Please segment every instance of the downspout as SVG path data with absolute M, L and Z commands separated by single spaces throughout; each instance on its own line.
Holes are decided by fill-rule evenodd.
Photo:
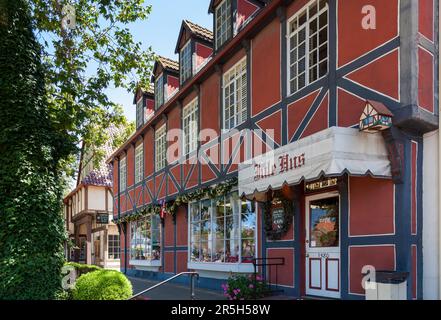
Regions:
M 438 220 L 439 224 L 438 233 L 439 248 L 438 255 L 439 260 L 438 265 L 439 269 L 438 276 L 439 281 L 438 288 L 439 292 L 438 297 L 441 301 L 441 170 L 440 172 L 441 166 L 441 131 L 438 127 Z M 441 105 L 440 101 L 441 93 L 440 81 L 441 67 L 440 52 L 439 48 L 441 41 L 441 34 L 439 28 L 440 24 L 441 12 L 441 6 L 438 0 L 438 16 L 435 22 L 438 24 L 438 28 L 434 28 L 438 30 L 438 42 L 437 46 L 438 62 L 438 92 L 439 90 L 438 99 L 438 118 L 441 113 Z

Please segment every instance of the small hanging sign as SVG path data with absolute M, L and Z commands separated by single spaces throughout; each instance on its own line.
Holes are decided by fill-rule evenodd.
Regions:
M 335 186 L 336 186 L 338 182 L 338 178 L 331 178 L 329 179 L 323 180 L 311 183 L 306 183 L 305 186 L 305 191 L 307 192 L 311 192 L 320 190 Z
M 285 221 L 285 215 L 284 208 L 282 207 L 276 207 L 272 209 L 272 223 L 273 229 L 272 227 L 273 232 L 277 232 L 277 233 L 282 231 Z
M 96 215 L 96 223 L 99 224 L 108 224 L 109 222 L 109 214 L 105 213 L 100 213 Z

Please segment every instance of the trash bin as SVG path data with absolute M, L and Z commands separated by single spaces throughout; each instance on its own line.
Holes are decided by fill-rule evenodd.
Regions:
M 409 274 L 408 272 L 394 271 L 375 271 L 375 281 L 366 282 L 365 285 L 366 296 L 366 300 L 407 300 L 407 279 Z

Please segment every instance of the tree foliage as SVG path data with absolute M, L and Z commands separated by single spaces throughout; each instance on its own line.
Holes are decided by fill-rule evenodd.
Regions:
M 2 160 L 0 164 L 0 299 L 54 299 L 61 284 L 60 272 L 64 262 L 63 244 L 66 239 L 61 211 L 62 197 L 66 182 L 64 177 L 73 173 L 72 169 L 78 154 L 79 141 L 98 148 L 107 140 L 105 128 L 112 124 L 127 126 L 126 137 L 134 127 L 123 116 L 122 109 L 108 98 L 106 89 L 111 86 L 122 87 L 132 92 L 136 85 L 147 83 L 153 55 L 150 49 L 144 50 L 134 41 L 126 24 L 147 18 L 151 7 L 143 5 L 143 0 L 82 0 L 70 1 L 75 9 L 75 29 L 67 28 L 65 7 L 68 1 L 56 0 L 0 0 L 0 156 Z M 119 143 L 124 137 L 114 140 Z
M 115 145 L 132 133 L 133 125 L 128 123 L 123 115 L 122 108 L 109 99 L 107 89 L 113 87 L 124 88 L 133 93 L 137 85 L 146 86 L 149 82 L 150 72 L 154 58 L 151 48 L 143 49 L 141 43 L 135 41 L 128 27 L 132 23 L 147 19 L 152 7 L 145 5 L 143 0 L 30 0 L 37 38 L 43 47 L 43 57 L 46 68 L 47 99 L 50 115 L 55 128 L 64 135 L 63 144 L 59 146 L 60 158 L 67 164 L 72 164 L 71 147 L 78 146 L 81 139 L 89 146 L 100 148 L 108 138 L 105 130 L 111 123 L 130 128 L 121 139 L 115 139 Z M 100 158 L 96 157 L 95 161 L 99 164 Z
M 44 69 L 40 61 L 40 47 L 34 36 L 28 8 L 24 0 L 0 0 L 0 120 L 0 186 L 0 299 L 52 299 L 61 283 L 60 272 L 64 259 L 63 255 L 64 229 L 62 218 L 60 214 L 62 189 L 57 172 L 58 163 L 57 154 L 62 137 L 52 126 L 46 103 L 44 76 Z

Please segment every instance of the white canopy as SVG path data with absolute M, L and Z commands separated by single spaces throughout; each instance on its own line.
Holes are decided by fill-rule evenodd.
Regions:
M 391 168 L 385 143 L 381 133 L 365 133 L 353 128 L 332 127 L 252 159 L 239 165 L 239 193 L 249 197 L 259 193 L 281 188 L 285 184 L 292 185 L 299 184 L 302 180 L 309 181 L 315 180 L 323 176 L 338 176 L 344 173 L 361 176 L 368 175 L 379 177 L 391 177 Z

